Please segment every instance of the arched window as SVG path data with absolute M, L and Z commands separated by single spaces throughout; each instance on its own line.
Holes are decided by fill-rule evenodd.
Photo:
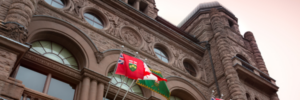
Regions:
M 109 78 L 112 78 L 111 83 L 112 84 L 118 87 L 121 87 L 119 86 L 123 83 L 122 87 L 120 88 L 127 90 L 128 90 L 133 80 L 126 77 L 122 75 L 113 74 L 113 72 L 109 72 L 108 75 Z M 134 83 L 132 86 L 132 87 L 129 91 L 138 95 L 143 96 L 142 90 L 141 89 L 138 85 Z
M 60 45 L 53 42 L 47 41 L 37 41 L 33 43 L 32 44 L 32 48 L 30 50 L 46 57 L 61 63 L 75 69 L 78 69 L 78 65 L 75 58 L 74 57 L 68 50 Z
M 154 48 L 154 51 L 157 57 L 163 61 L 167 63 L 168 63 L 169 59 L 168 61 L 168 57 L 165 52 L 158 48 Z
M 175 96 L 170 96 L 170 100 L 183 100 Z
M 84 17 L 87 22 L 93 26 L 99 29 L 103 29 L 104 26 L 102 21 L 92 14 L 88 13 L 84 13 Z
M 66 0 L 45 0 L 46 2 L 54 7 L 59 8 L 64 8 L 65 4 L 67 4 Z
M 185 62 L 183 63 L 185 68 L 189 74 L 195 77 L 196 75 L 196 71 L 193 67 L 192 65 L 187 62 Z

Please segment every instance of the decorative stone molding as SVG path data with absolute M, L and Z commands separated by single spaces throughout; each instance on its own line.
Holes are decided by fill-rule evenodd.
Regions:
M 4 24 L 0 25 L 0 31 L 3 31 L 1 32 L 0 33 L 0 35 L 3 35 L 7 37 L 22 43 L 26 43 L 24 42 L 26 41 L 28 37 L 28 33 L 27 29 L 23 26 L 17 23 L 13 22 L 5 22 L 7 23 L 2 23 Z
M 43 56 L 30 51 L 25 55 L 25 56 L 23 60 L 23 62 L 27 62 L 23 64 L 26 64 L 24 65 L 29 64 L 34 64 L 39 66 L 39 69 L 48 70 L 49 73 L 51 71 L 56 72 L 62 75 L 62 76 L 69 77 L 74 80 L 79 82 L 82 76 L 81 76 L 79 71 L 62 64 L 58 62 L 52 60 Z M 29 67 L 31 66 L 26 66 Z
M 108 84 L 109 83 L 111 79 L 106 76 L 103 75 L 98 73 L 86 68 L 83 68 L 81 71 L 82 76 L 88 77 L 92 80 L 95 80 L 101 83 Z
M 104 57 L 103 53 L 99 51 L 94 53 L 96 54 L 95 55 L 97 63 L 99 64 L 100 62 Z

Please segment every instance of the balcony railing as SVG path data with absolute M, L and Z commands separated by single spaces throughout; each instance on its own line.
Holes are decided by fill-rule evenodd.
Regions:
M 62 100 L 57 98 L 56 98 L 40 92 L 27 88 L 26 87 L 23 93 L 21 98 L 19 99 L 22 100 Z
M 259 76 L 263 79 L 275 85 L 275 79 L 272 78 L 261 71 L 247 62 L 236 56 L 231 59 L 236 59 L 240 61 L 241 61 L 241 66 L 255 74 Z M 273 79 L 273 83 L 272 81 Z

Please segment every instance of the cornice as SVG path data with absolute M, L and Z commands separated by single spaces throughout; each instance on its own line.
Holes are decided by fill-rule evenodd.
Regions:
M 266 80 L 262 78 L 258 75 L 254 73 L 243 67 L 241 67 L 243 66 L 239 64 L 235 64 L 233 67 L 237 70 L 239 70 L 244 73 L 245 73 L 251 77 L 252 78 L 253 78 L 259 82 L 269 87 L 270 88 L 271 88 L 276 91 L 278 91 L 279 87 Z
M 189 49 L 195 53 L 199 54 L 203 54 L 204 52 L 204 50 L 201 46 L 190 40 L 186 37 L 175 31 L 163 24 L 153 19 L 131 7 L 121 1 L 115 0 L 102 0 L 102 2 L 101 2 L 98 0 L 93 0 L 99 4 L 99 5 L 103 5 L 104 8 L 110 9 L 109 12 L 112 9 L 116 9 L 119 11 L 112 11 L 119 16 L 123 16 L 126 20 L 127 18 L 130 22 L 130 19 L 135 20 L 139 22 L 134 24 L 138 24 L 147 30 L 148 30 L 147 27 L 148 27 L 152 30 L 154 30 L 167 38 L 168 38 L 174 42 L 181 45 L 182 46 L 188 48 L 193 48 L 193 50 Z M 104 5 L 103 4 L 103 2 L 113 7 L 115 8 L 107 7 L 107 5 Z M 146 25 L 148 26 L 146 27 L 142 25 Z M 129 16 L 132 18 L 130 18 L 126 17 Z M 126 16 L 124 16 L 124 15 L 128 15 Z M 122 14 L 120 13 L 123 13 L 123 15 Z
M 79 70 L 74 69 L 60 63 L 45 57 L 41 55 L 35 53 L 31 51 L 29 51 L 24 57 L 22 60 L 22 65 L 36 69 L 40 70 L 44 72 L 52 72 L 56 74 L 58 74 L 62 76 L 70 78 L 74 83 L 75 80 L 75 84 L 77 82 L 80 82 L 82 77 Z M 29 66 L 33 64 L 35 66 Z

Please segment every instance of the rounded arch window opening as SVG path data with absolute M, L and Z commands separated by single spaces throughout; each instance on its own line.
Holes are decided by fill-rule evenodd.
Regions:
M 163 61 L 167 63 L 169 62 L 168 56 L 167 56 L 165 52 L 158 48 L 154 48 L 154 51 L 157 57 Z
M 94 27 L 98 28 L 99 29 L 103 29 L 104 27 L 103 22 L 93 14 L 89 13 L 84 13 L 84 17 L 87 22 Z
M 141 87 L 134 83 L 131 88 L 132 89 L 129 89 L 130 85 L 131 85 L 132 81 L 135 81 L 133 80 L 128 78 L 122 75 L 118 75 L 113 73 L 115 72 L 111 71 L 108 73 L 108 77 L 112 79 L 111 80 L 110 84 L 114 85 L 118 87 L 120 87 L 123 82 L 123 84 L 121 88 L 125 90 L 128 90 L 128 88 L 130 93 L 131 92 L 143 97 L 143 93 Z
M 64 7 L 67 3 L 67 1 L 65 0 L 45 0 L 48 4 L 54 7 L 59 8 L 64 8 Z
M 193 66 L 189 63 L 187 62 L 185 62 L 183 63 L 185 68 L 189 74 L 195 77 L 196 75 L 196 71 Z
M 37 41 L 32 43 L 32 48 L 30 50 L 36 53 L 44 56 L 58 62 L 68 66 L 75 69 L 78 69 L 78 65 L 76 60 L 75 58 L 67 49 L 60 45 L 56 43 L 49 41 Z

